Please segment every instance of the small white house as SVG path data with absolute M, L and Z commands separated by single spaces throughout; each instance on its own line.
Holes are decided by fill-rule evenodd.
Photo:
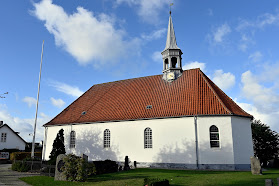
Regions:
M 124 80 L 94 85 L 86 92 L 45 125 L 45 133 L 42 159 L 48 160 L 52 147 L 53 142 L 59 130 L 63 128 L 64 132 L 66 153 L 73 153 L 77 155 L 87 154 L 90 160 L 102 160 L 109 159 L 122 162 L 127 155 L 131 162 L 136 161 L 139 167 L 190 168 L 188 169 L 218 169 L 237 170 L 250 169 L 250 156 L 253 156 L 253 150 L 251 128 L 251 122 L 252 116 L 243 110 L 205 75 L 200 69 L 182 70 L 182 52 L 177 45 L 171 16 L 170 15 L 166 46 L 162 53 L 163 63 L 163 74 L 158 75 Z
M 0 150 L 7 149 L 12 149 L 25 150 L 26 143 L 25 140 L 20 137 L 19 134 L 12 129 L 6 124 L 3 124 L 3 121 L 0 121 L 0 138 L 1 136 L 0 143 Z

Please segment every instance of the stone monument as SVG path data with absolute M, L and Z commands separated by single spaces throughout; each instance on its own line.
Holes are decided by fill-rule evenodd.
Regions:
M 273 186 L 273 182 L 272 179 L 265 179 L 265 186 Z
M 259 159 L 255 157 L 250 157 L 251 163 L 251 171 L 253 175 L 261 175 L 262 173 L 262 171 Z
M 62 168 L 63 167 L 65 163 L 63 159 L 67 156 L 64 154 L 60 154 L 59 156 L 58 154 L 56 161 L 55 176 L 54 180 L 57 181 L 57 180 L 62 181 L 66 181 L 67 179 L 65 174 L 63 173 Z
M 129 164 L 129 160 L 128 156 L 125 156 L 125 161 L 124 168 L 125 172 L 126 170 L 130 170 Z
M 86 163 L 87 161 L 88 163 L 88 156 L 85 154 L 82 155 L 82 156 Z

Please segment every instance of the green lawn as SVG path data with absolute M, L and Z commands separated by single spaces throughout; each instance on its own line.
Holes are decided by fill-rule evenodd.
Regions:
M 275 184 L 277 183 L 277 178 L 279 178 L 279 169 L 272 169 L 263 172 L 263 175 L 252 175 L 251 172 L 224 171 L 206 171 L 184 170 L 176 170 L 154 169 L 138 169 L 134 170 L 126 171 L 116 173 L 99 175 L 98 176 L 90 177 L 87 182 L 79 183 L 74 182 L 54 181 L 54 178 L 50 177 L 43 176 L 39 176 L 19 178 L 29 184 L 36 186 L 51 185 L 68 185 L 66 186 L 75 185 L 98 185 L 102 186 L 109 185 L 143 185 L 143 179 L 146 177 L 150 177 L 166 179 L 170 180 L 170 185 L 196 185 L 200 186 L 205 185 L 210 185 L 214 186 L 219 185 L 223 186 L 232 185 L 261 185 L 261 186 L 265 184 L 265 179 L 272 179 Z

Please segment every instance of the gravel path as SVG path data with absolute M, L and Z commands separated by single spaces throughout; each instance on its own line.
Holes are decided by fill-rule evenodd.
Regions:
M 0 186 L 5 185 L 16 185 L 25 186 L 29 185 L 22 181 L 17 178 L 24 177 L 39 175 L 38 173 L 29 173 L 13 171 L 11 169 L 11 164 L 0 164 Z

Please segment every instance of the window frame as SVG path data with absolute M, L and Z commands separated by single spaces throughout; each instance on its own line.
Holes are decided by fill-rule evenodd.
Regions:
M 220 141 L 220 133 L 219 128 L 215 125 L 211 125 L 209 128 L 209 134 L 210 144 L 210 148 L 217 149 L 221 148 Z M 212 143 L 215 143 L 216 141 L 216 145 Z M 212 128 L 215 127 L 214 129 Z M 217 132 L 216 130 L 217 128 Z
M 110 144 L 111 133 L 109 129 L 105 129 L 104 131 L 103 146 L 105 148 L 110 148 L 111 147 Z
M 1 142 L 6 142 L 7 140 L 7 133 L 1 133 Z
M 148 127 L 144 129 L 144 149 L 152 149 L 153 147 L 153 138 L 152 129 L 149 127 Z
M 75 131 L 71 131 L 70 134 L 70 148 L 75 148 L 76 146 L 76 132 Z

